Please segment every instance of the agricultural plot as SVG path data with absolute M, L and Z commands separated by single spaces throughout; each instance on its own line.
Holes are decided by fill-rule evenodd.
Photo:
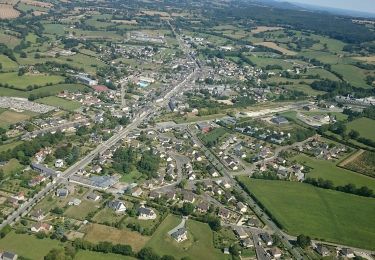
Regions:
M 179 224 L 181 220 L 179 217 L 173 215 L 169 215 L 158 228 L 150 240 L 146 245 L 151 247 L 160 255 L 172 255 L 178 258 L 188 256 L 194 259 L 200 259 L 203 255 L 206 260 L 231 259 L 213 246 L 213 234 L 208 225 L 203 223 L 191 220 L 187 220 L 188 240 L 178 243 L 171 238 L 168 234 L 168 232 Z
M 9 111 L 5 111 L 0 114 L 0 127 L 7 128 L 11 125 L 16 123 L 24 121 L 32 117 L 33 114 L 29 112 L 25 113 L 13 112 L 15 111 L 7 110 Z
M 49 96 L 51 97 L 47 97 L 36 100 L 36 102 L 44 104 L 49 105 L 63 109 L 69 111 L 73 111 L 81 107 L 81 105 L 80 103 L 76 101 L 66 100 L 65 99 L 53 96 Z
M 361 118 L 357 119 L 348 123 L 347 126 L 348 131 L 353 130 L 358 131 L 361 137 L 367 138 L 368 139 L 375 140 L 375 130 L 374 132 L 375 126 L 375 120 L 367 118 Z
M 18 10 L 14 9 L 13 5 L 4 4 L 0 4 L 0 19 L 12 19 L 17 18 L 20 14 L 20 12 Z
M 294 84 L 292 85 L 286 85 L 282 87 L 285 87 L 286 89 L 293 90 L 301 91 L 303 92 L 310 96 L 314 96 L 321 95 L 325 93 L 324 91 L 320 91 L 312 89 L 309 85 L 301 84 Z
M 303 154 L 302 154 L 292 158 L 299 163 L 303 164 L 311 168 L 311 171 L 307 175 L 307 177 L 316 178 L 322 178 L 326 180 L 331 180 L 335 186 L 344 185 L 351 183 L 357 186 L 357 187 L 366 186 L 375 191 L 375 179 L 359 174 L 355 172 L 340 168 L 336 166 L 336 162 L 332 161 L 316 159 Z
M 139 251 L 146 244 L 150 237 L 143 236 L 136 232 L 125 229 L 120 230 L 115 228 L 103 225 L 95 224 L 91 224 L 87 229 L 84 239 L 90 242 L 95 243 L 106 241 L 111 242 L 114 244 L 121 244 L 130 245 L 134 251 Z
M 239 177 L 240 180 L 247 188 L 279 222 L 288 233 L 295 235 L 304 234 L 317 239 L 348 245 L 361 248 L 375 249 L 374 241 L 375 239 L 375 224 L 369 216 L 375 215 L 375 209 L 373 206 L 375 202 L 375 198 L 367 198 L 330 190 L 325 190 L 306 184 L 294 182 L 279 181 L 257 180 L 246 177 Z
M 28 86 L 32 86 L 34 85 L 39 86 L 43 86 L 50 83 L 51 84 L 56 84 L 61 82 L 65 79 L 64 78 L 60 76 L 50 75 L 27 75 L 27 74 L 20 76 L 15 72 L 10 72 L 12 73 L 1 73 L 0 76 L 0 81 L 4 84 L 8 84 L 13 86 L 17 89 L 24 90 L 26 90 Z
M 254 45 L 259 45 L 264 46 L 268 48 L 270 48 L 280 52 L 285 55 L 296 55 L 297 53 L 295 52 L 282 47 L 273 42 L 259 42 L 261 43 L 257 43 Z
M 344 167 L 344 168 L 364 174 L 373 177 L 375 177 L 375 153 L 373 152 L 368 151 L 360 150 L 342 163 L 340 166 Z
M 12 60 L 10 60 L 7 56 L 3 55 L 0 55 L 0 63 L 2 66 L 2 71 L 7 71 L 14 70 L 18 69 L 18 64 Z

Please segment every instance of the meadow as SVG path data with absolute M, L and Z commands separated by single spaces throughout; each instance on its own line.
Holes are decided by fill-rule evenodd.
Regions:
M 361 137 L 367 138 L 375 141 L 375 130 L 374 132 L 375 126 L 375 120 L 363 117 L 355 120 L 348 123 L 347 126 L 348 131 L 353 130 L 358 131 Z
M 375 191 L 375 179 L 336 166 L 336 162 L 334 161 L 324 160 L 313 158 L 303 154 L 301 154 L 291 158 L 299 163 L 307 166 L 313 169 L 307 174 L 307 177 L 316 178 L 322 178 L 326 180 L 331 180 L 335 186 L 344 185 L 351 183 L 356 185 L 357 187 L 366 186 Z
M 211 259 L 215 260 L 224 259 L 232 259 L 225 255 L 218 249 L 214 248 L 213 241 L 213 233 L 207 224 L 188 219 L 187 224 L 188 240 L 178 243 L 171 238 L 167 233 L 181 222 L 181 218 L 170 214 L 157 229 L 150 240 L 146 245 L 151 247 L 160 255 L 172 255 L 177 258 L 181 258 L 187 256 L 191 257 L 193 259 L 201 259 L 202 255 L 207 260 Z
M 49 83 L 56 84 L 61 82 L 65 79 L 64 78 L 60 76 L 50 75 L 27 75 L 27 74 L 20 76 L 19 77 L 17 72 L 12 72 L 8 73 L 1 73 L 0 76 L 0 83 L 12 85 L 17 89 L 24 90 L 26 90 L 29 85 L 32 85 L 43 86 Z
M 116 254 L 108 253 L 103 253 L 90 251 L 80 250 L 76 255 L 74 259 L 77 260 L 88 260 L 86 259 L 95 260 L 136 260 L 136 258 Z
M 11 125 L 20 122 L 24 121 L 31 118 L 32 116 L 36 114 L 37 113 L 23 112 L 22 113 L 11 111 L 12 110 L 8 110 L 1 113 L 0 114 L 0 127 L 4 128 L 8 128 Z
M 261 180 L 251 179 L 247 177 L 239 177 L 240 180 L 246 187 L 278 221 L 282 225 L 284 230 L 292 235 L 304 234 L 316 239 L 357 247 L 370 249 L 374 250 L 375 232 L 375 225 L 371 217 L 375 215 L 374 198 L 367 198 L 335 191 L 322 189 L 306 184 L 295 182 Z
M 332 69 L 336 72 L 342 75 L 344 79 L 356 87 L 366 88 L 370 88 L 369 84 L 368 86 L 365 80 L 366 76 L 365 74 L 365 70 L 356 67 L 352 65 L 346 64 L 339 64 L 337 65 L 332 65 Z

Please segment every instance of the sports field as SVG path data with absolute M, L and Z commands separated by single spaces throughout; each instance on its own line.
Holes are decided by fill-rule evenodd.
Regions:
M 322 189 L 306 184 L 294 182 L 280 181 L 259 180 L 251 179 L 247 177 L 239 177 L 240 181 L 245 184 L 247 188 L 271 213 L 283 226 L 283 227 L 289 234 L 294 235 L 305 234 L 317 239 L 338 243 L 361 248 L 375 249 L 375 224 L 371 216 L 375 216 L 375 199 L 357 196 L 335 191 Z
M 146 245 L 151 247 L 160 255 L 172 255 L 179 259 L 183 257 L 188 256 L 194 259 L 202 259 L 202 255 L 207 260 L 231 259 L 213 246 L 213 233 L 207 224 L 195 221 L 189 219 L 187 222 L 188 240 L 178 243 L 166 233 L 175 227 L 181 222 L 181 218 L 170 214 L 162 223 L 155 232 L 150 240 Z
M 348 131 L 353 130 L 354 130 L 358 131 L 361 137 L 367 138 L 372 140 L 375 141 L 375 130 L 374 132 L 375 126 L 375 120 L 369 119 L 370 118 L 365 118 L 363 117 L 350 122 L 347 125 Z
M 61 98 L 53 96 L 49 96 L 51 97 L 47 97 L 36 100 L 36 102 L 44 104 L 53 106 L 58 107 L 65 110 L 69 111 L 73 111 L 81 107 L 81 105 L 79 102 L 75 101 L 68 100 Z

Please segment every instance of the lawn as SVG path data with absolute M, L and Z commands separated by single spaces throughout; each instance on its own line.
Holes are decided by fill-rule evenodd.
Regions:
M 218 143 L 220 139 L 221 138 L 225 135 L 227 134 L 227 130 L 224 128 L 216 128 L 214 129 L 208 133 L 200 135 L 200 137 L 205 144 L 214 143 Z
M 50 97 L 47 97 L 36 100 L 36 102 L 44 104 L 53 106 L 58 107 L 61 109 L 63 109 L 69 111 L 73 111 L 81 107 L 81 105 L 80 103 L 76 101 L 68 100 L 61 98 L 53 96 L 48 96 Z
M 94 212 L 99 205 L 99 204 L 92 201 L 82 200 L 81 204 L 78 206 L 71 206 L 65 211 L 64 215 L 71 218 L 81 220 L 85 220 L 85 219 L 90 212 Z
M 363 117 L 355 120 L 348 123 L 347 126 L 348 131 L 353 130 L 355 130 L 359 132 L 360 136 L 375 141 L 375 130 L 374 132 L 375 126 L 375 120 Z
M 143 236 L 136 232 L 131 231 L 127 229 L 122 229 L 122 230 L 107 226 L 98 224 L 91 224 L 87 229 L 84 239 L 90 242 L 95 243 L 106 241 L 111 242 L 114 244 L 123 244 L 132 246 L 134 251 L 138 251 L 143 248 L 149 239 L 149 237 Z
M 109 253 L 105 254 L 103 253 L 90 251 L 80 250 L 76 255 L 74 259 L 77 260 L 88 260 L 86 259 L 95 260 L 134 260 L 137 258 L 115 254 Z
M 222 253 L 219 249 L 214 248 L 213 241 L 213 233 L 207 224 L 206 224 L 192 220 L 187 220 L 188 240 L 178 243 L 170 237 L 167 233 L 169 231 L 180 223 L 181 218 L 173 215 L 169 215 L 158 228 L 146 246 L 150 246 L 160 255 L 172 255 L 179 259 L 183 257 L 188 256 L 193 259 L 202 259 L 203 255 L 205 260 L 214 259 L 230 259 Z
M 0 239 L 0 250 L 3 251 L 3 250 L 10 251 L 27 258 L 35 260 L 39 260 L 43 259 L 46 254 L 53 248 L 61 248 L 63 247 L 62 243 L 57 240 L 45 239 L 37 239 L 34 235 L 20 234 L 16 234 L 15 232 L 11 232 L 4 238 Z
M 344 185 L 351 183 L 356 185 L 357 187 L 366 186 L 375 191 L 375 179 L 336 166 L 336 162 L 333 161 L 316 159 L 303 154 L 301 154 L 293 158 L 293 159 L 304 165 L 311 167 L 312 169 L 307 175 L 307 177 L 316 178 L 322 178 L 326 180 L 331 180 L 335 186 Z
M 251 179 L 247 177 L 239 177 L 240 180 L 247 188 L 271 213 L 281 224 L 286 231 L 292 235 L 304 234 L 314 238 L 361 248 L 375 250 L 375 224 L 371 216 L 375 216 L 374 198 L 367 198 L 330 190 L 325 190 L 306 184 L 295 182 L 279 181 L 259 180 Z
M 56 84 L 63 81 L 64 78 L 60 76 L 52 75 L 27 75 L 27 74 L 20 76 L 19 77 L 17 72 L 10 72 L 8 73 L 1 73 L 0 76 L 0 80 L 3 84 L 7 84 L 12 85 L 16 88 L 22 90 L 26 90 L 29 85 L 32 85 L 43 86 L 49 83 Z
M 124 216 L 123 214 L 119 214 L 115 213 L 112 209 L 110 209 L 107 207 L 106 207 L 100 211 L 94 216 L 93 220 L 98 223 L 103 224 L 105 223 L 114 224 L 118 223 Z

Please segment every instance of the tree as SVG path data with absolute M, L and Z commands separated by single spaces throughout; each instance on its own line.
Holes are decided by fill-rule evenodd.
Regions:
M 161 260 L 175 260 L 175 257 L 170 255 L 165 255 L 161 257 Z
M 191 215 L 194 211 L 195 208 L 193 204 L 188 202 L 184 202 L 182 207 L 181 209 L 181 213 L 186 216 Z
M 215 216 L 212 216 L 208 221 L 208 223 L 210 227 L 213 231 L 219 231 L 221 228 L 221 222 L 219 218 Z
M 153 250 L 152 248 L 148 247 L 141 249 L 138 254 L 138 258 L 142 260 L 159 260 L 160 258 Z
M 306 236 L 302 234 L 297 237 L 297 242 L 296 240 L 297 245 L 301 247 L 301 248 L 305 248 L 311 245 L 311 238 L 308 236 Z
M 352 130 L 349 132 L 349 137 L 352 139 L 357 139 L 360 135 L 358 131 Z
M 238 244 L 234 244 L 230 246 L 229 251 L 233 256 L 239 256 L 240 252 L 240 248 Z

